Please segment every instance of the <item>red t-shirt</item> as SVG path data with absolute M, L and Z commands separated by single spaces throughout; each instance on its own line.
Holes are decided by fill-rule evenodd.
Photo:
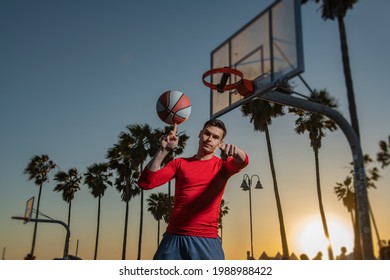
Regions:
M 223 161 L 214 155 L 212 159 L 206 160 L 199 160 L 194 157 L 188 158 L 178 158 L 171 161 L 162 168 L 155 172 L 153 172 L 145 168 L 141 174 L 138 184 L 141 188 L 147 190 L 160 186 L 175 178 L 175 195 L 174 206 L 167 229 L 169 233 L 203 237 L 216 238 L 218 235 L 218 221 L 220 210 L 220 204 L 228 179 L 249 164 L 249 160 L 247 155 L 244 164 L 237 164 L 231 157 L 227 161 Z

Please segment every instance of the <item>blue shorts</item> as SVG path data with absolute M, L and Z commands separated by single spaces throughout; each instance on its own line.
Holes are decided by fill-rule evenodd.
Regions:
M 222 248 L 222 244 L 220 238 L 207 238 L 201 237 L 180 235 L 165 233 L 163 238 L 154 256 L 153 260 L 224 260 L 224 253 Z

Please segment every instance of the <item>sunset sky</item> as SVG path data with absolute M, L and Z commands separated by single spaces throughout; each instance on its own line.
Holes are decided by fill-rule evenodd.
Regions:
M 201 75 L 210 68 L 210 52 L 274 1 L 270 0 L 156 1 L 58 0 L 0 1 L 0 128 L 0 248 L 5 259 L 22 259 L 31 249 L 33 223 L 24 224 L 10 217 L 23 215 L 26 201 L 39 193 L 37 188 L 22 172 L 34 155 L 47 154 L 64 172 L 73 167 L 84 173 L 91 163 L 104 162 L 106 154 L 129 124 L 149 124 L 154 128 L 165 127 L 155 112 L 156 99 L 166 90 L 174 89 L 186 92 L 192 103 L 191 117 L 178 128 L 191 137 L 183 156 L 192 156 L 196 153 L 198 132 L 209 117 L 210 100 L 209 89 L 202 84 Z M 363 151 L 375 160 L 379 141 L 389 141 L 390 95 L 387 87 L 390 41 L 388 34 L 390 1 L 359 1 L 345 19 Z M 239 188 L 244 174 L 260 176 L 264 190 L 252 189 L 254 248 L 255 259 L 265 252 L 270 256 L 282 251 L 278 219 L 264 133 L 255 132 L 249 118 L 243 118 L 239 108 L 221 117 L 228 127 L 226 142 L 238 145 L 249 154 L 250 165 L 229 181 L 224 197 L 230 209 L 223 221 L 223 245 L 227 259 L 245 259 L 250 246 L 248 193 Z M 276 170 L 290 254 L 306 253 L 312 259 L 319 250 L 327 257 L 318 205 L 315 181 L 314 155 L 307 135 L 297 135 L 294 130 L 295 117 L 286 111 L 286 115 L 273 120 L 270 130 Z M 338 100 L 340 113 L 349 120 L 337 22 L 322 20 L 319 6 L 311 3 L 302 6 L 302 20 L 305 70 L 302 76 L 313 89 L 326 89 Z M 351 150 L 343 133 L 339 130 L 326 134 L 319 154 L 323 201 L 335 255 L 340 254 L 340 246 L 346 246 L 349 254 L 354 246 L 350 215 L 334 193 L 334 186 L 348 175 L 352 158 Z M 78 256 L 84 259 L 93 259 L 96 229 L 97 201 L 83 184 L 72 203 L 70 254 L 75 255 L 78 242 Z M 116 190 L 109 188 L 102 200 L 101 232 L 98 259 L 121 260 L 125 206 Z M 390 240 L 390 172 L 388 168 L 379 171 L 382 177 L 377 183 L 377 189 L 369 189 L 369 198 L 381 240 Z M 39 224 L 36 247 L 37 258 L 45 260 L 63 256 L 65 230 L 59 225 Z M 53 172 L 50 182 L 44 185 L 40 211 L 55 219 L 67 221 L 68 206 L 54 190 Z M 139 196 L 130 202 L 127 259 L 136 259 L 139 227 Z M 157 223 L 145 207 L 142 259 L 151 259 L 156 249 Z M 310 95 L 300 81 L 294 79 L 298 92 Z M 378 255 L 377 237 L 372 226 L 374 253 Z M 146 199 L 151 192 L 167 192 L 167 186 L 145 193 Z

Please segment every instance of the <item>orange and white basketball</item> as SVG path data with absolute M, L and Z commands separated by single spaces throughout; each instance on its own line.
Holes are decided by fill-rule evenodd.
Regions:
M 178 124 L 182 123 L 187 120 L 190 115 L 191 111 L 191 104 L 189 98 L 182 92 L 175 90 L 170 90 L 163 93 L 158 99 L 156 105 L 157 114 L 162 121 L 168 124 L 174 124 L 174 123 Z

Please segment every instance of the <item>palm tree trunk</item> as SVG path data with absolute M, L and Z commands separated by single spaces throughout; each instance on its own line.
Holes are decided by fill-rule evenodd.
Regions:
M 361 247 L 360 240 L 360 231 L 359 220 L 358 215 L 355 214 L 354 218 L 352 215 L 353 220 L 354 242 L 354 248 L 353 252 L 354 260 L 363 260 Z M 356 210 L 356 206 L 354 212 L 357 213 Z
M 223 226 L 221 223 L 221 228 L 220 235 L 221 243 L 222 245 L 223 237 Z
M 124 192 L 125 192 L 125 199 L 126 203 L 125 212 L 125 220 L 124 233 L 122 249 L 122 260 L 126 260 L 127 240 L 128 223 L 129 211 L 129 200 L 130 195 L 129 191 L 130 187 L 130 180 L 128 172 L 130 170 L 130 166 L 127 166 L 129 167 L 125 169 L 125 178 L 126 184 Z
M 360 140 L 360 134 L 358 121 L 356 105 L 354 92 L 353 85 L 351 70 L 350 66 L 348 46 L 344 20 L 342 16 L 338 16 L 338 23 L 340 39 L 343 67 L 348 99 L 350 116 L 352 127 Z
M 140 200 L 141 198 L 140 209 L 140 221 L 139 234 L 138 249 L 137 260 L 141 260 L 141 252 L 142 242 L 143 224 L 143 220 L 144 196 L 144 192 L 141 188 Z M 143 164 L 140 165 L 140 170 L 143 170 Z
M 160 220 L 158 220 L 158 224 L 157 235 L 157 248 L 159 246 L 160 240 Z
M 124 260 L 126 259 L 126 255 L 127 239 L 128 220 L 129 212 L 129 201 L 126 198 L 125 220 L 124 233 L 123 241 L 122 252 L 122 260 Z
M 98 206 L 97 223 L 97 227 L 96 236 L 95 245 L 94 260 L 98 259 L 97 258 L 98 246 L 99 238 L 100 224 L 100 220 L 101 200 L 101 196 L 99 196 L 98 199 Z
M 350 213 L 353 228 L 357 228 L 355 226 L 355 220 L 354 216 L 353 211 L 350 212 L 351 214 Z
M 368 201 L 369 210 L 373 224 L 375 231 L 376 235 L 379 248 L 383 247 L 382 246 L 380 237 L 379 232 L 377 227 L 376 222 L 371 206 L 370 202 Z
M 35 247 L 36 241 L 37 229 L 38 223 L 39 222 L 35 221 L 34 228 L 32 244 L 31 253 L 30 251 L 31 256 L 34 256 Z M 35 218 L 36 220 L 40 217 L 37 216 L 39 215 L 40 203 L 42 188 L 42 183 L 39 187 L 39 191 L 38 196 L 37 205 Z
M 330 237 L 327 224 L 324 208 L 322 198 L 321 186 L 320 181 L 319 162 L 318 149 L 314 149 L 315 158 L 316 178 L 317 192 L 319 207 L 322 223 L 325 236 L 328 243 L 328 248 L 327 246 L 329 260 L 333 260 L 334 258 L 333 252 L 331 244 Z
M 278 186 L 276 177 L 276 173 L 274 165 L 272 149 L 268 127 L 268 124 L 265 129 L 265 132 L 267 145 L 269 157 L 270 165 L 273 181 L 274 192 L 277 206 L 278 217 L 279 221 L 281 238 L 283 253 L 283 259 L 289 259 L 289 253 L 284 222 L 282 208 L 279 194 L 278 190 Z
M 68 205 L 69 203 L 68 210 L 68 223 L 67 221 L 68 228 L 70 228 L 70 224 L 71 214 L 71 201 L 69 201 Z
M 143 207 L 144 201 L 144 193 L 142 189 L 140 197 L 141 201 L 140 206 L 140 221 L 139 232 L 138 249 L 137 260 L 141 260 L 141 253 L 142 241 L 143 223 L 143 211 L 144 205 Z

